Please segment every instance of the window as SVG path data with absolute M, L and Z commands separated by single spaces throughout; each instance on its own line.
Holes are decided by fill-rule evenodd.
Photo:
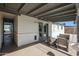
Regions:
M 42 32 L 43 24 L 44 23 L 39 23 L 39 32 Z
M 46 33 L 46 25 L 44 25 L 44 33 Z
M 61 30 L 63 30 L 63 26 L 61 26 Z
M 48 24 L 45 24 L 44 27 L 44 33 L 46 33 L 48 29 Z

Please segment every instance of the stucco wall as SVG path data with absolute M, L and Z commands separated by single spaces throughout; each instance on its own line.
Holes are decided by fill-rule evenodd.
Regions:
M 34 42 L 35 42 L 39 40 L 39 25 L 38 27 L 40 21 L 41 22 L 44 24 L 46 23 L 50 24 L 50 22 L 46 22 L 46 21 L 39 20 L 36 18 L 30 17 L 25 15 L 22 15 L 18 16 L 18 46 L 20 46 Z M 35 38 L 33 37 L 37 36 L 37 40 L 35 40 Z M 50 28 L 49 32 L 51 30 Z

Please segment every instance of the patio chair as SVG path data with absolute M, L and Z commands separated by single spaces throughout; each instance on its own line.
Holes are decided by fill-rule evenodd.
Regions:
M 68 51 L 69 39 L 69 35 L 61 34 L 58 36 L 57 42 L 56 43 L 57 47 L 61 47 L 66 49 Z

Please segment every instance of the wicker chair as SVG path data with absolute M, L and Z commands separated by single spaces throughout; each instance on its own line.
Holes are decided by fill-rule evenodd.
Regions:
M 56 44 L 59 48 L 59 46 L 65 48 L 66 48 L 67 52 L 68 50 L 69 39 L 69 35 L 62 34 L 61 33 L 58 37 Z

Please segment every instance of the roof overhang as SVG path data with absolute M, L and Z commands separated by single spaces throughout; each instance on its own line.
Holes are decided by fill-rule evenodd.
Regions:
M 76 7 L 74 3 L 0 3 L 0 11 L 6 12 L 17 15 L 22 14 L 27 15 L 33 17 L 34 17 L 47 21 L 57 22 L 62 21 L 74 21 L 76 18 L 76 13 L 77 15 L 76 11 Z

